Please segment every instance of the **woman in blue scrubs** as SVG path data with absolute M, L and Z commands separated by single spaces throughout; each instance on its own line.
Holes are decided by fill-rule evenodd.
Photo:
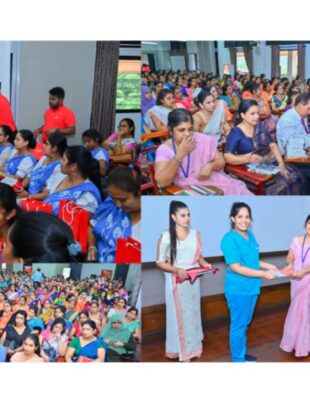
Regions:
M 230 325 L 230 348 L 233 362 L 256 361 L 256 357 L 251 356 L 247 354 L 246 341 L 246 336 L 248 327 L 252 319 L 253 314 L 260 291 L 261 279 L 271 280 L 276 278 L 271 272 L 279 270 L 273 265 L 259 260 L 259 247 L 253 233 L 249 230 L 252 218 L 251 208 L 246 203 L 240 202 L 235 202 L 230 211 L 231 229 L 222 239 L 221 246 L 228 267 L 225 282 L 224 290 L 227 303 L 230 313 L 231 324 Z

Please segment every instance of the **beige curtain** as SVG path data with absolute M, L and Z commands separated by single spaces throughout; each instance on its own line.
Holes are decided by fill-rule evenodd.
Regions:
M 272 50 L 271 71 L 271 76 L 274 77 L 279 77 L 280 75 L 280 50 L 278 45 L 272 45 L 271 50 Z
M 105 139 L 115 130 L 115 117 L 116 95 L 117 78 L 119 54 L 119 42 L 115 41 L 98 41 L 96 45 L 96 54 L 95 69 L 93 87 L 90 127 L 91 127 L 99 131 Z
M 305 46 L 303 43 L 299 43 L 298 46 L 298 72 L 297 74 L 303 78 L 305 78 Z
M 244 54 L 248 69 L 250 74 L 252 74 L 253 68 L 253 63 L 252 48 L 250 47 L 243 47 L 243 50 Z

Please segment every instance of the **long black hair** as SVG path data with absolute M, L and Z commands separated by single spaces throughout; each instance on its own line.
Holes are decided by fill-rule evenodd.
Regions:
M 41 353 L 41 351 L 39 339 L 37 335 L 33 333 L 29 334 L 24 340 L 24 341 L 28 339 L 32 340 L 35 346 L 35 355 L 36 353 L 39 357 Z
M 13 143 L 15 138 L 15 134 L 14 133 L 8 125 L 0 125 L 0 129 L 1 128 L 3 133 L 6 138 L 7 136 L 7 141 L 9 141 L 12 145 Z
M 72 262 L 76 261 L 75 256 L 79 252 L 72 251 L 71 245 L 75 244 L 71 228 L 63 221 L 57 217 L 47 213 L 41 212 L 22 212 L 16 219 L 9 231 L 8 237 L 12 245 L 12 252 L 14 257 L 23 259 L 25 263 L 36 262 L 51 262 L 55 263 Z
M 16 215 L 13 217 L 8 221 L 8 225 L 11 226 L 16 218 L 20 210 L 19 206 L 17 204 L 16 194 L 12 188 L 12 187 L 6 184 L 2 183 L 0 183 L 0 207 L 4 209 L 8 215 L 10 213 L 14 210 L 16 210 Z
M 63 155 L 67 147 L 67 139 L 64 134 L 60 133 L 52 133 L 48 138 L 48 142 L 50 143 L 51 147 L 56 147 L 57 151 L 60 156 L 64 156 Z
M 177 235 L 176 230 L 176 224 L 173 219 L 172 216 L 173 214 L 174 216 L 179 209 L 184 209 L 184 208 L 188 209 L 188 207 L 185 203 L 178 201 L 173 200 L 170 204 L 169 213 L 169 223 L 170 243 L 170 264 L 173 265 L 176 258 Z
M 76 146 L 71 146 L 66 149 L 65 154 L 68 160 L 69 164 L 76 163 L 80 172 L 84 179 L 88 179 L 93 182 L 100 192 L 101 194 L 100 181 L 100 173 L 99 162 L 93 158 L 91 152 L 83 146 L 79 145 L 74 145 Z
M 139 168 L 134 168 L 134 169 L 127 167 L 116 167 L 109 173 L 108 178 L 108 186 L 112 184 L 117 187 L 123 191 L 131 193 L 136 197 L 139 197 L 141 191 L 140 187 L 141 183 L 141 179 L 140 172 Z
M 23 139 L 24 141 L 28 141 L 28 148 L 30 149 L 34 149 L 36 146 L 36 141 L 34 136 L 32 132 L 32 131 L 24 129 L 22 130 L 20 130 L 16 133 L 19 133 Z

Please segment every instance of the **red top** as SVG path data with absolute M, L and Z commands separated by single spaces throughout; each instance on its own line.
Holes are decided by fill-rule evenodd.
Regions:
M 16 131 L 16 128 L 11 109 L 10 104 L 8 100 L 4 95 L 0 94 L 0 125 L 6 125 L 10 127 L 12 131 Z
M 42 132 L 43 142 L 46 142 L 47 138 L 46 130 L 54 128 L 61 129 L 71 127 L 76 125 L 75 113 L 64 105 L 62 105 L 56 109 L 50 108 L 45 112 L 44 117 L 44 126 Z

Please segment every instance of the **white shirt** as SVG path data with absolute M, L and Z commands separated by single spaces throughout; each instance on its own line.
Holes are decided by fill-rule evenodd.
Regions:
M 277 136 L 278 144 L 281 154 L 285 154 L 285 148 L 290 140 L 298 136 L 304 137 L 306 143 L 309 143 L 310 147 L 310 134 L 307 133 L 305 128 L 308 125 L 306 119 L 301 117 L 295 109 L 294 107 L 288 111 L 283 114 L 280 118 L 277 124 L 276 134 Z M 304 127 L 302 123 L 302 118 L 306 126 Z

